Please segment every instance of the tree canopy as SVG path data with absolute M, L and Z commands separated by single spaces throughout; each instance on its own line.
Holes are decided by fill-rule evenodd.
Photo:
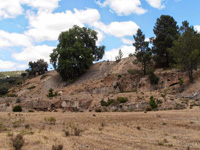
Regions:
M 189 23 L 184 21 L 182 26 L 181 29 L 181 33 L 178 39 L 174 41 L 174 46 L 170 49 L 169 50 L 170 53 L 176 63 L 177 67 L 185 71 L 187 71 L 190 81 L 191 82 L 193 82 L 193 70 L 196 69 L 200 62 L 200 34 L 199 34 L 195 31 L 193 27 L 189 27 Z
M 142 63 L 144 74 L 145 76 L 146 74 L 146 70 L 148 62 L 151 60 L 151 50 L 148 45 L 150 45 L 148 44 L 150 43 L 145 41 L 145 36 L 142 32 L 141 29 L 138 29 L 137 32 L 137 34 L 133 36 L 133 37 L 135 41 L 135 43 L 133 43 L 133 46 L 135 46 L 135 55 L 138 61 Z
M 154 27 L 154 33 L 156 36 L 154 40 L 153 41 L 153 52 L 155 55 L 155 57 L 154 58 L 158 67 L 169 67 L 170 63 L 173 59 L 170 56 L 167 50 L 167 49 L 172 47 L 173 45 L 173 41 L 177 39 L 179 34 L 178 29 L 177 23 L 174 19 L 174 18 L 168 15 L 161 15 L 161 17 L 157 19 L 157 21 Z
M 87 69 L 92 65 L 93 61 L 97 61 L 101 59 L 102 58 L 104 54 L 105 46 L 101 46 L 97 47 L 96 44 L 97 39 L 98 41 L 97 32 L 88 28 L 84 27 L 80 27 L 75 25 L 75 26 L 67 31 L 61 33 L 58 38 L 59 42 L 56 49 L 54 49 L 52 53 L 50 55 L 50 61 L 53 65 L 56 70 L 58 71 L 62 78 L 69 81 L 73 81 L 80 76 L 84 74 Z
M 25 70 L 30 74 L 28 75 L 34 75 L 35 77 L 37 73 L 40 74 L 44 74 L 48 67 L 48 63 L 43 60 L 44 59 L 40 59 L 35 62 L 31 62 L 33 61 L 29 62 L 28 66 L 29 64 L 29 69 Z

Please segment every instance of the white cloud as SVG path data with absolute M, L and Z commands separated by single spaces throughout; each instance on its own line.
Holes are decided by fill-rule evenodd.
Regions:
M 50 58 L 49 56 L 52 51 L 55 47 L 53 47 L 45 45 L 41 45 L 37 46 L 33 46 L 29 47 L 23 49 L 22 52 L 18 53 L 15 53 L 11 56 L 15 59 L 19 61 L 24 61 L 28 62 L 31 61 L 37 61 L 39 59 L 43 59 L 48 62 L 49 62 Z
M 19 70 L 27 68 L 27 65 L 15 63 L 16 62 L 6 61 L 0 60 L 0 65 L 1 63 L 0 68 L 2 70 L 10 71 L 13 70 Z
M 135 42 L 134 41 L 129 39 L 123 38 L 121 39 L 124 44 L 128 44 L 131 45 Z
M 195 25 L 194 27 L 196 31 L 200 33 L 200 25 Z
M 146 13 L 147 10 L 146 10 L 139 6 L 141 6 L 141 1 L 139 0 L 106 0 L 102 3 L 101 4 L 100 0 L 96 0 L 96 3 L 102 7 L 108 6 L 112 9 L 110 10 L 116 12 L 119 16 L 126 15 L 130 15 L 131 13 L 142 14 Z
M 39 13 L 42 12 L 50 13 L 51 12 L 58 7 L 58 2 L 61 0 L 19 0 L 21 4 L 27 5 L 38 10 Z
M 38 10 L 38 13 L 45 12 L 45 13 L 49 13 L 56 9 L 59 6 L 58 3 L 61 0 L 1 0 L 0 9 L 0 19 L 9 18 L 14 18 L 19 15 L 23 14 L 24 9 L 23 9 L 22 5 L 26 5 Z
M 165 8 L 165 5 L 163 4 L 162 3 L 163 0 L 146 0 L 147 3 L 149 3 L 149 5 L 155 8 L 161 9 Z
M 136 34 L 137 31 L 139 27 L 135 22 L 131 21 L 126 21 L 128 22 L 112 22 L 111 24 L 107 25 L 103 24 L 102 22 L 98 22 L 94 23 L 94 27 L 98 28 L 99 29 L 108 34 L 118 37 L 131 36 L 135 34 Z
M 128 57 L 128 56 L 130 53 L 134 53 L 135 51 L 135 47 L 131 46 L 128 46 L 124 45 L 118 48 L 107 51 L 105 51 L 105 56 L 104 54 L 103 60 L 107 60 L 114 61 L 116 56 L 118 56 L 119 50 L 120 48 L 123 54 L 123 58 Z
M 29 38 L 26 36 L 22 34 L 16 33 L 9 33 L 5 31 L 1 30 L 0 31 L 0 48 L 7 47 L 20 46 L 27 47 L 25 46 L 29 46 L 31 45 L 31 41 L 30 38 Z
M 0 19 L 8 18 L 12 18 L 16 17 L 16 16 L 21 14 L 23 13 L 23 9 L 20 4 L 19 1 L 20 0 L 1 0 L 0 7 Z
M 99 34 L 97 34 L 98 39 L 96 43 L 97 46 L 99 46 L 104 37 L 104 35 L 101 31 L 97 30 L 95 31 Z
M 99 10 L 93 9 L 80 10 L 74 9 L 74 14 L 72 11 L 68 11 L 60 13 L 53 13 L 55 14 L 49 13 L 44 13 L 37 15 L 34 14 L 29 12 L 28 16 L 29 20 L 29 30 L 25 32 L 25 34 L 31 37 L 35 40 L 37 41 L 52 40 L 57 40 L 60 33 L 67 30 L 75 25 L 81 26 L 81 27 L 85 25 L 83 24 L 87 24 L 91 25 L 95 22 L 96 22 L 100 19 L 100 15 L 98 11 Z

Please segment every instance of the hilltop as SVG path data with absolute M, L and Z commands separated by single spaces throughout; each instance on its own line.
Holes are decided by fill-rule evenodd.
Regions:
M 199 69 L 195 70 L 195 84 L 190 84 L 186 73 L 176 69 L 169 69 L 165 70 L 161 69 L 156 69 L 155 74 L 159 77 L 159 81 L 157 85 L 151 85 L 148 75 L 144 76 L 141 71 L 141 66 L 139 65 L 134 57 L 123 58 L 120 62 L 109 61 L 105 61 L 93 64 L 87 72 L 73 83 L 69 84 L 61 79 L 60 75 L 55 71 L 50 71 L 43 74 L 27 80 L 20 85 L 15 86 L 9 89 L 9 94 L 14 94 L 18 97 L 4 97 L 0 99 L 1 107 L 1 111 L 11 111 L 14 106 L 20 104 L 23 108 L 24 111 L 28 111 L 32 109 L 47 111 L 45 110 L 56 111 L 62 110 L 67 111 L 144 111 L 149 109 L 149 105 L 150 97 L 153 96 L 158 105 L 158 110 L 179 109 L 184 109 L 195 106 L 198 106 L 199 102 L 199 90 L 200 81 L 198 77 Z M 184 90 L 180 92 L 179 80 L 183 78 L 184 84 Z M 54 93 L 58 95 L 54 97 L 47 97 L 50 88 L 52 88 Z M 6 103 L 10 105 L 4 105 Z

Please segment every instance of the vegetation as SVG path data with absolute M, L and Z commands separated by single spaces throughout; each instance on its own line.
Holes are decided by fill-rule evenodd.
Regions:
M 117 101 L 119 101 L 121 103 L 125 103 L 129 100 L 125 97 L 117 97 Z
M 0 89 L 0 96 L 4 95 L 8 93 L 8 88 L 3 87 L 1 88 Z
M 57 145 L 53 145 L 52 147 L 52 150 L 62 150 L 63 149 L 63 145 L 61 144 Z
M 172 48 L 173 46 L 173 41 L 178 39 L 178 28 L 177 23 L 172 16 L 166 15 L 161 15 L 160 18 L 158 18 L 154 27 L 154 33 L 156 36 L 154 40 L 153 41 L 153 47 L 152 52 L 155 54 L 154 59 L 156 62 L 157 67 L 169 67 L 170 63 L 173 63 L 173 58 L 169 55 L 168 48 Z
M 153 96 L 151 96 L 150 99 L 149 104 L 152 110 L 153 109 L 154 109 L 158 107 L 158 106 Z
M 123 56 L 123 54 L 120 48 L 118 55 L 118 56 L 115 57 L 116 62 L 122 61 L 121 60 Z
M 16 137 L 11 139 L 13 147 L 15 150 L 21 150 L 22 146 L 23 147 L 25 139 L 24 141 L 24 139 L 22 135 L 20 134 L 19 133 Z
M 107 102 L 102 99 L 101 102 L 101 106 L 106 106 L 107 107 L 111 105 L 111 104 L 115 104 L 126 103 L 128 100 L 128 98 L 124 97 L 117 97 L 116 101 L 115 99 L 108 99 L 108 101 Z
M 131 75 L 135 75 L 140 73 L 140 70 L 133 69 L 129 69 L 127 72 Z
M 48 92 L 47 97 L 53 97 L 58 96 L 58 92 L 54 92 L 56 93 L 52 92 L 54 91 L 51 87 L 49 90 L 49 94 Z
M 138 61 L 142 63 L 142 64 L 144 75 L 146 75 L 146 72 L 147 66 L 149 63 L 151 59 L 151 50 L 148 46 L 149 44 L 150 43 L 145 41 L 145 36 L 142 32 L 141 29 L 138 29 L 137 32 L 137 34 L 133 36 L 133 37 L 135 41 L 135 43 L 133 43 L 133 46 L 135 46 L 135 51 L 136 49 L 135 55 Z
M 176 63 L 176 66 L 181 69 L 187 72 L 191 83 L 194 79 L 193 75 L 193 71 L 196 69 L 200 62 L 200 36 L 196 31 L 195 32 L 193 27 L 189 27 L 189 23 L 185 21 L 185 22 L 182 23 L 181 31 L 180 35 L 178 39 L 174 41 L 174 45 L 169 51 L 171 55 L 172 57 L 173 55 L 173 59 Z
M 149 74 L 149 79 L 151 84 L 155 85 L 158 84 L 159 80 L 159 76 L 158 78 L 155 73 L 152 71 L 151 71 L 147 74 Z
M 22 107 L 19 105 L 18 105 L 13 108 L 13 112 L 22 112 Z
M 35 88 L 36 86 L 35 87 L 34 85 L 27 88 L 28 89 L 30 90 Z
M 31 62 L 33 61 L 29 62 L 29 69 L 25 70 L 30 74 L 28 75 L 32 75 L 36 76 L 38 73 L 38 75 L 46 73 L 44 72 L 47 71 L 48 65 L 49 64 L 42 59 L 40 59 L 35 62 Z
M 61 33 L 58 38 L 59 42 L 56 49 L 53 50 L 53 53 L 50 54 L 50 61 L 53 65 L 56 70 L 58 71 L 62 78 L 66 80 L 71 82 L 78 78 L 79 76 L 83 75 L 88 68 L 92 65 L 93 61 L 97 61 L 101 59 L 102 58 L 104 54 L 105 46 L 96 47 L 97 36 L 97 32 L 88 28 L 84 27 L 82 28 L 78 26 L 75 25 L 75 26 L 67 31 Z
M 56 124 L 56 118 L 52 117 L 48 117 L 48 118 L 45 117 L 44 119 L 47 124 L 54 125 Z

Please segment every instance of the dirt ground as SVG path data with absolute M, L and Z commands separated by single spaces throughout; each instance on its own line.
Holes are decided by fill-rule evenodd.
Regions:
M 183 150 L 200 150 L 200 110 L 198 106 L 197 108 L 177 111 L 172 110 L 168 111 L 142 112 L 110 112 L 100 113 L 86 112 L 82 113 L 58 112 L 8 113 L 0 112 L 0 150 L 13 150 L 12 144 L 10 139 L 20 133 L 24 135 L 25 143 L 22 150 L 51 150 L 53 144 L 63 144 L 63 150 L 166 150 L 170 149 Z M 79 136 L 74 136 L 74 128 L 81 132 Z M 70 133 L 66 136 L 65 131 Z

